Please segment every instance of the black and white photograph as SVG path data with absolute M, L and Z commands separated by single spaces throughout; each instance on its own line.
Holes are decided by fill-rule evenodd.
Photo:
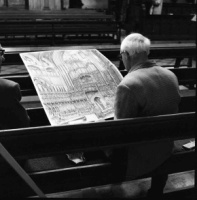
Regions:
M 196 82 L 197 78 L 196 65 L 196 28 L 197 0 L 0 0 L 0 199 L 33 198 L 109 198 L 128 198 L 134 200 L 176 200 L 180 199 L 191 200 L 197 199 L 197 189 L 195 185 L 196 158 L 195 152 L 196 114 Z

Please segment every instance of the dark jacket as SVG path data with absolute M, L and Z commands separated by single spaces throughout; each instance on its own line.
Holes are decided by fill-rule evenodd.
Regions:
M 131 71 L 123 79 L 118 86 L 115 101 L 115 119 L 131 118 L 153 116 L 169 114 L 173 114 L 178 112 L 178 107 L 180 102 L 180 98 L 179 87 L 177 78 L 169 69 L 163 68 L 159 66 L 155 66 L 154 63 L 147 62 L 142 64 L 137 70 Z M 134 178 L 140 176 L 153 170 L 164 162 L 171 155 L 173 148 L 173 141 L 167 139 L 166 142 L 158 142 L 146 143 L 138 144 L 129 148 L 128 169 L 127 175 Z M 132 135 L 132 129 L 131 132 Z M 147 132 L 148 135 L 148 129 Z
M 15 82 L 4 79 L 0 79 L 0 129 L 12 129 L 17 128 L 28 127 L 29 125 L 29 118 L 25 109 L 20 103 L 21 98 L 21 94 L 19 85 L 16 83 Z
M 152 116 L 177 113 L 180 101 L 180 97 L 179 86 L 177 78 L 171 71 L 165 68 L 159 66 L 155 66 L 154 63 L 146 62 L 148 63 L 144 63 L 145 67 L 130 72 L 126 75 L 118 86 L 115 101 L 115 117 L 119 119 L 122 118 L 143 117 L 148 116 Z

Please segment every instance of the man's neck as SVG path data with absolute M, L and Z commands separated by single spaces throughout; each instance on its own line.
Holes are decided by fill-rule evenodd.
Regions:
M 131 69 L 128 71 L 133 71 L 137 69 L 142 68 L 140 67 L 144 64 L 142 63 L 145 63 L 149 60 L 147 59 L 139 59 L 135 61 L 136 62 L 131 63 Z

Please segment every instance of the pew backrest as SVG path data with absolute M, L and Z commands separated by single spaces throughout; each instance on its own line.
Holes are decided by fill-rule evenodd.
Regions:
M 112 120 L 101 122 L 59 126 L 48 126 L 38 127 L 0 131 L 0 142 L 16 157 L 31 157 L 58 153 L 67 152 L 74 152 L 85 151 L 93 149 L 112 147 L 125 146 L 130 144 L 139 143 L 146 141 L 167 139 L 170 138 L 175 140 L 182 139 L 194 136 L 196 124 L 195 112 L 189 113 L 182 113 L 170 115 L 129 119 L 119 120 Z
M 196 30 L 195 26 L 196 26 L 195 22 L 191 21 L 191 20 L 193 16 L 191 15 L 150 15 L 148 16 L 142 17 L 140 26 L 140 30 L 142 34 L 143 34 L 152 40 L 178 40 L 176 39 L 183 40 L 191 40 L 195 39 L 196 35 Z
M 4 65 L 19 64 L 23 64 L 23 63 L 19 54 L 19 53 L 28 52 L 44 51 L 59 50 L 63 50 L 82 49 L 93 49 L 93 48 L 98 50 L 111 61 L 115 61 L 119 60 L 120 52 L 120 45 L 103 45 L 73 46 L 65 47 L 67 46 L 53 46 L 53 47 L 44 45 L 46 46 L 42 47 L 19 47 L 5 48 L 5 58 Z M 175 42 L 154 44 L 154 43 L 151 45 L 149 57 L 151 59 L 155 59 L 176 58 L 195 58 L 196 56 L 196 45 L 194 39 L 193 41 L 183 42 L 178 42 L 180 41 Z
M 51 45 L 67 43 L 80 43 L 80 41 L 85 41 L 89 43 L 98 41 L 97 43 L 101 42 L 117 43 L 120 41 L 119 26 L 115 19 L 113 15 L 108 15 L 103 12 L 92 12 L 86 11 L 90 14 L 81 13 L 77 13 L 55 12 L 57 13 L 34 12 L 14 14 L 7 13 L 1 16 L 0 22 L 1 30 L 0 29 L 1 43 L 5 46 L 11 44 L 13 46 L 16 44 L 21 45 L 25 44 L 32 45 L 40 45 L 47 44 Z

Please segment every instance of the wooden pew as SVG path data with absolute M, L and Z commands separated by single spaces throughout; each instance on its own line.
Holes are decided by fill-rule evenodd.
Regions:
M 51 127 L 51 126 L 0 131 L 0 141 L 16 160 L 21 164 L 21 160 L 56 155 L 61 155 L 67 153 L 82 152 L 88 152 L 98 150 L 103 150 L 107 148 L 121 148 L 131 146 L 143 142 L 147 143 L 153 141 L 161 141 L 169 138 L 175 140 L 185 139 L 194 137 L 196 125 L 195 113 L 185 113 L 183 114 L 165 115 L 161 116 L 141 118 L 99 122 L 73 125 Z M 59 193 L 71 190 L 121 182 L 130 178 L 124 176 L 124 167 L 127 163 L 121 162 L 121 157 L 117 157 L 120 162 L 116 162 L 102 157 L 96 160 L 96 155 L 93 160 L 89 160 L 84 164 L 77 165 L 72 165 L 68 163 L 68 167 L 59 169 L 29 172 L 29 174 L 45 194 Z M 181 172 L 194 169 L 194 151 L 187 151 L 189 152 L 174 153 L 170 159 L 166 163 L 162 171 L 168 174 Z M 21 190 L 22 184 L 19 184 L 19 179 L 15 178 L 12 173 L 8 176 L 9 172 L 5 177 L 1 178 L 0 181 L 7 182 L 11 188 L 13 184 L 16 190 L 4 189 L 4 195 L 17 196 L 21 195 L 25 197 L 35 195 L 29 190 Z M 142 177 L 149 177 L 154 175 L 153 172 Z M 1 158 L 1 164 L 5 164 Z M 122 172 L 122 176 L 118 176 Z
M 11 80 L 16 82 L 20 84 L 22 94 L 23 96 L 27 96 L 36 95 L 37 94 L 35 90 L 34 86 L 30 77 L 28 73 L 22 73 L 20 74 L 4 75 L 0 75 L 0 78 L 3 78 Z M 168 70 L 172 71 L 177 77 L 179 82 L 179 85 L 184 85 L 189 86 L 190 89 L 193 89 L 195 84 L 196 84 L 196 68 L 172 68 Z M 120 70 L 121 74 L 124 76 L 128 73 L 124 70 Z
M 179 112 L 186 112 L 195 111 L 196 109 L 196 92 L 194 86 L 196 83 L 196 68 L 171 68 L 173 69 L 168 69 L 171 70 L 177 76 L 179 83 L 179 85 L 184 85 L 188 87 L 188 89 L 182 90 L 180 90 L 181 100 L 179 107 Z M 25 73 L 20 73 L 22 74 L 8 75 L 9 76 L 0 75 L 0 78 L 3 78 L 17 82 L 20 86 L 22 95 L 23 96 L 22 101 L 23 106 L 26 108 L 31 108 L 40 107 L 41 103 L 37 95 L 37 93 L 30 77 L 29 74 Z M 120 70 L 121 74 L 124 76 L 128 73 L 124 70 Z M 45 116 L 45 113 L 44 115 L 41 116 Z
M 39 126 L 50 125 L 50 123 L 48 119 L 40 101 L 38 97 L 36 96 L 31 96 L 31 97 L 26 99 L 24 96 L 21 103 L 25 107 L 29 114 L 30 119 L 34 119 L 32 120 L 31 121 L 31 126 L 34 127 Z M 181 101 L 179 105 L 179 113 L 192 112 L 196 111 L 196 91 L 194 90 L 181 90 L 180 93 L 181 97 Z M 32 101 L 28 100 L 31 99 L 32 99 Z
M 165 3 L 164 1 L 162 9 L 162 14 L 165 15 L 173 14 L 174 15 L 181 15 L 185 16 L 185 15 L 189 16 L 187 15 L 192 15 L 196 13 L 195 6 L 195 4 L 189 3 L 180 3 L 182 4 L 176 3 Z
M 140 29 L 140 33 L 141 33 L 146 36 L 152 40 L 172 40 L 170 41 L 177 40 L 194 40 L 196 36 L 196 25 L 195 23 L 191 21 L 193 15 L 182 15 L 178 14 L 180 15 L 152 15 L 146 16 L 141 18 Z
M 22 104 L 27 110 L 29 114 L 31 119 L 35 119 L 31 121 L 31 126 L 35 126 L 40 125 L 38 126 L 48 125 L 50 124 L 47 117 L 45 112 L 38 97 L 32 82 L 29 76 L 30 75 L 26 75 L 25 74 L 24 79 L 20 77 L 14 77 L 17 79 L 11 79 L 13 80 L 22 84 L 22 85 L 31 86 L 30 88 L 26 88 L 26 90 L 22 90 L 22 94 L 26 95 L 22 98 Z M 180 104 L 179 105 L 179 113 L 186 112 L 191 112 L 196 111 L 196 90 L 194 89 L 183 89 L 185 90 L 180 90 L 181 100 Z M 183 83 L 187 85 L 189 85 L 192 83 L 196 83 L 195 74 L 194 75 L 195 69 L 191 68 L 188 68 L 184 70 L 182 69 L 175 69 L 175 71 L 180 70 L 182 70 L 183 73 L 187 74 L 187 70 L 191 72 L 190 70 L 193 69 L 192 72 L 193 70 L 192 76 L 188 76 L 182 79 L 180 75 L 179 83 Z M 124 76 L 127 72 L 125 71 L 121 71 L 122 75 Z M 193 79 L 191 78 L 193 75 Z
M 54 20 L 66 20 L 68 19 L 73 20 L 73 18 L 84 19 L 91 19 L 95 20 L 96 19 L 105 20 L 103 21 L 107 20 L 111 21 L 115 17 L 111 14 L 106 14 L 108 13 L 103 10 L 96 11 L 98 10 L 93 10 L 87 9 L 89 10 L 81 9 L 69 9 L 65 11 L 54 11 L 56 10 L 50 11 L 46 11 L 48 10 L 43 11 L 33 10 L 35 11 L 27 10 L 21 10 L 20 12 L 18 11 L 10 10 L 2 11 L 1 9 L 0 15 L 0 19 L 1 21 L 12 20 L 19 20 L 23 19 L 25 22 L 25 20 L 34 21 L 38 19 L 49 20 L 53 19 Z
M 173 72 L 176 76 L 178 80 L 180 86 L 181 85 L 191 85 L 191 86 L 195 84 L 196 84 L 196 77 L 195 72 L 196 74 L 196 68 L 169 68 L 169 70 Z M 128 72 L 124 70 L 120 70 L 121 73 L 124 77 L 127 73 Z
M 112 15 L 108 15 L 103 12 L 89 11 L 88 10 L 86 14 L 83 10 L 77 13 L 67 12 L 53 12 L 55 13 L 47 12 L 34 12 L 16 13 L 16 12 L 0 14 L 1 17 L 0 22 L 0 26 L 2 27 L 0 31 L 1 43 L 3 46 L 12 45 L 43 45 L 43 44 L 51 46 L 52 45 L 74 43 L 82 43 L 86 42 L 89 43 L 93 42 L 100 43 L 98 42 L 106 43 L 119 43 L 120 39 L 120 35 L 118 21 L 117 23 Z
M 23 63 L 20 57 L 19 53 L 28 52 L 44 51 L 57 50 L 62 50 L 83 49 L 97 49 L 111 61 L 120 61 L 120 45 L 102 45 L 74 46 L 70 45 L 72 46 L 58 46 L 52 47 L 48 46 L 40 47 L 6 47 L 5 50 L 5 60 L 3 64 L 8 67 L 10 66 L 8 65 L 23 65 Z M 174 42 L 167 43 L 169 42 L 163 43 L 152 43 L 150 50 L 149 58 L 152 59 L 162 59 L 171 58 L 180 59 L 176 62 L 175 67 L 179 67 L 180 65 L 180 60 L 184 58 L 188 58 L 192 59 L 196 57 L 196 46 L 195 41 L 191 41 L 185 42 L 174 41 Z M 119 65 L 119 69 L 123 70 L 124 68 L 121 62 Z
M 38 96 L 26 96 L 22 98 L 22 104 L 26 109 L 28 112 L 31 119 L 34 119 L 32 120 L 31 121 L 31 126 L 39 126 L 50 125 L 50 124 L 47 117 L 45 112 L 39 99 Z M 181 100 L 180 104 L 179 105 L 179 113 L 187 112 L 191 112 L 196 111 L 196 92 L 193 88 L 192 90 L 180 90 Z M 32 92 L 31 90 L 27 91 L 32 94 Z M 35 90 L 34 91 L 35 93 Z
M 12 46 L 17 45 L 41 45 L 46 44 L 51 45 L 80 43 L 84 42 L 89 43 L 119 43 L 118 27 L 116 22 L 106 22 L 84 21 L 86 22 L 76 21 L 61 21 L 51 20 L 49 21 L 21 21 L 17 23 L 14 21 L 0 22 L 2 29 L 0 32 L 1 39 L 1 43 L 3 46 L 12 45 Z

